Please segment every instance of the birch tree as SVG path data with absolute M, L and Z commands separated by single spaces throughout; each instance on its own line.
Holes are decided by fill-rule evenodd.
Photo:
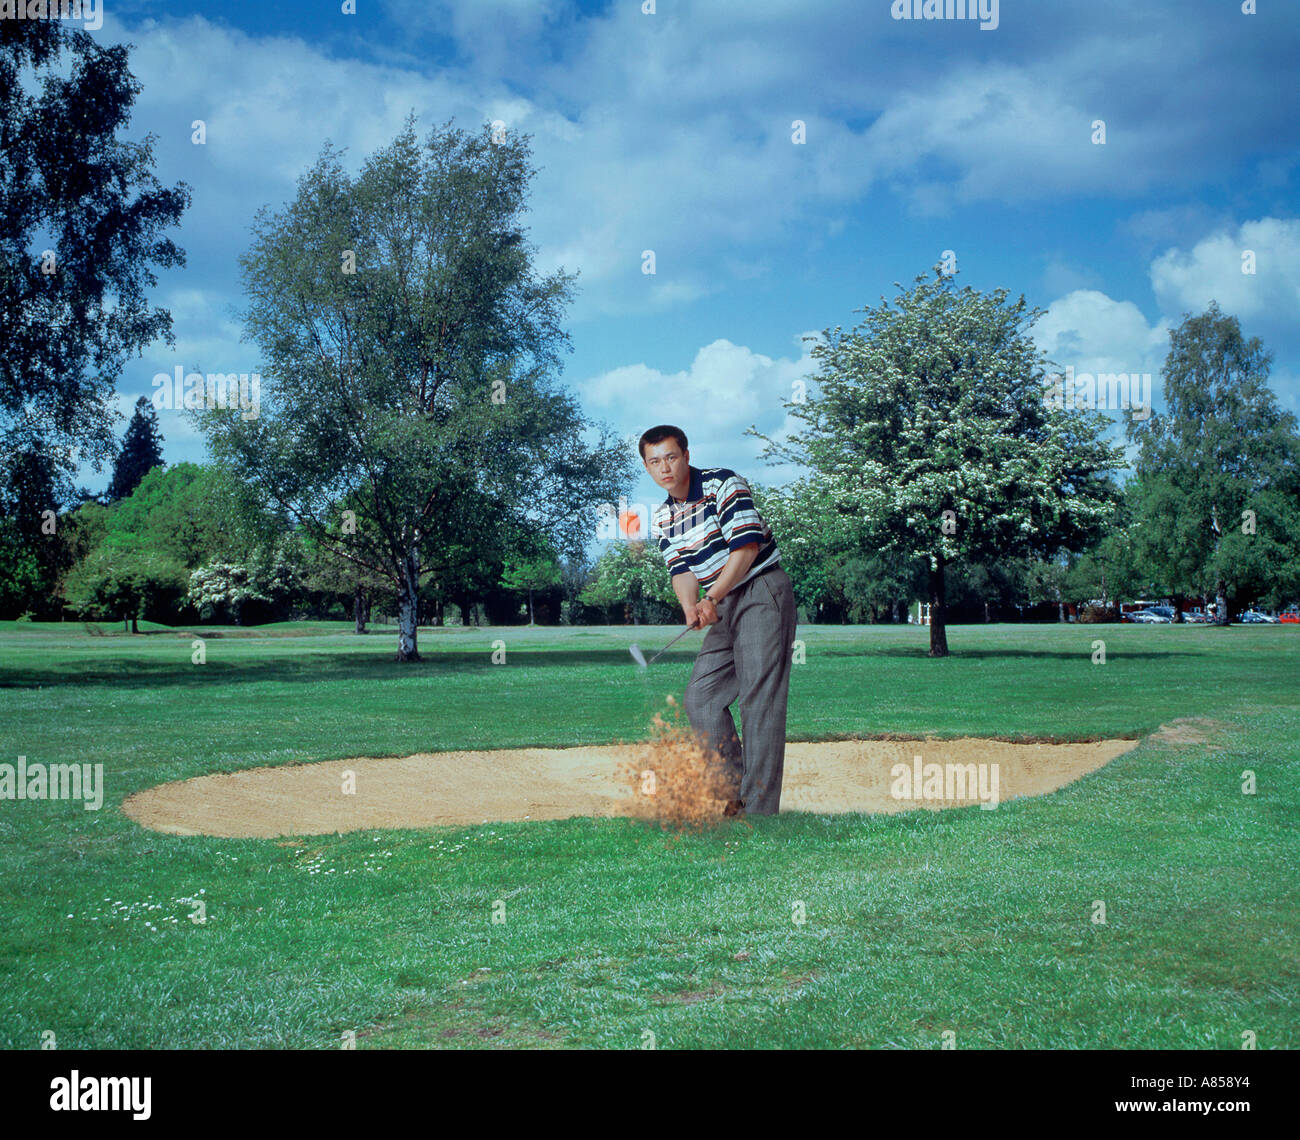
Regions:
M 471 505 L 486 499 L 511 519 L 543 528 L 561 552 L 579 549 L 591 532 L 596 503 L 613 500 L 631 477 L 625 445 L 605 429 L 591 430 L 575 401 L 552 380 L 568 338 L 559 322 L 575 278 L 561 269 L 544 278 L 535 273 L 522 219 L 531 171 L 527 136 L 471 134 L 446 124 L 419 141 L 411 118 L 394 141 L 368 159 L 354 178 L 345 171 L 339 153 L 328 144 L 283 211 L 259 213 L 251 247 L 241 260 L 249 302 L 245 328 L 265 356 L 258 413 L 214 410 L 198 414 L 215 455 L 281 507 L 310 537 L 356 565 L 383 575 L 398 595 L 398 661 L 417 660 L 418 594 L 427 570 L 448 544 L 474 542 L 487 522 Z M 365 504 L 364 516 L 338 510 L 349 496 Z

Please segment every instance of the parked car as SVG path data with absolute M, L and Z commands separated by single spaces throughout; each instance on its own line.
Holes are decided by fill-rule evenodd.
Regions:
M 1208 620 L 1204 611 L 1199 609 L 1184 611 L 1181 616 L 1183 622 L 1190 623 L 1204 623 Z
M 1147 607 L 1147 612 L 1163 617 L 1168 621 L 1173 622 L 1177 620 L 1177 612 L 1173 606 L 1161 605 Z
M 1151 624 L 1170 623 L 1171 619 L 1152 610 L 1139 610 L 1125 615 L 1125 620 L 1136 624 Z
M 1300 624 L 1300 610 L 1288 610 L 1281 613 L 1278 619 L 1280 623 Z
M 1249 610 L 1242 613 L 1239 619 L 1241 623 L 1252 624 L 1274 624 L 1278 623 L 1278 619 L 1257 611 Z

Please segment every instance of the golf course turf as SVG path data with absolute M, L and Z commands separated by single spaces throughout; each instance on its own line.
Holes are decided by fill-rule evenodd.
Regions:
M 1246 1033 L 1262 1048 L 1300 1048 L 1300 893 L 1294 871 L 1300 860 L 1300 629 L 1279 627 L 985 625 L 950 627 L 951 658 L 929 660 L 924 627 L 799 627 L 804 659 L 792 669 L 790 740 L 971 736 L 1029 741 L 1139 740 L 1137 747 L 1060 790 L 999 805 L 885 815 L 788 813 L 678 835 L 638 820 L 577 818 L 259 840 L 166 835 L 143 829 L 120 810 L 126 796 L 170 781 L 276 765 L 445 751 L 572 747 L 642 740 L 669 693 L 681 697 L 699 639 L 693 634 L 645 671 L 632 664 L 628 643 L 663 644 L 676 630 L 627 627 L 421 629 L 419 663 L 396 664 L 391 626 L 358 637 L 343 622 L 171 631 L 0 622 L 0 762 L 103 764 L 104 804 L 97 812 L 74 800 L 0 800 L 0 953 L 8 974 L 0 998 L 0 1044 L 35 1049 L 51 1031 L 61 1048 L 333 1048 L 351 1030 L 359 1047 L 641 1047 L 649 1033 L 659 1048 L 937 1048 L 949 1030 L 960 1048 L 1239 1048 Z

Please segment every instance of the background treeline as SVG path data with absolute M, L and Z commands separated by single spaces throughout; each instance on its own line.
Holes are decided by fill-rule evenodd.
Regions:
M 119 440 L 113 399 L 124 363 L 160 338 L 174 345 L 169 312 L 149 303 L 157 270 L 184 266 L 185 252 L 167 237 L 191 202 L 187 185 L 161 186 L 152 173 L 152 141 L 122 138 L 137 91 L 124 44 L 107 46 L 57 21 L 16 21 L 0 35 L 0 260 L 0 618 L 251 624 L 297 618 L 397 619 L 397 660 L 419 660 L 417 628 L 453 620 L 494 624 L 679 621 L 663 558 L 640 542 L 612 539 L 590 563 L 605 507 L 633 486 L 635 444 L 590 418 L 557 380 L 576 272 L 538 272 L 525 221 L 533 169 L 528 136 L 443 125 L 417 136 L 414 118 L 352 172 L 327 142 L 287 203 L 258 213 L 240 262 L 245 337 L 258 346 L 263 382 L 256 410 L 186 393 L 184 415 L 204 438 L 210 463 L 163 465 L 156 410 L 144 396 Z M 827 327 L 810 353 L 818 368 L 785 403 L 786 425 L 762 454 L 807 473 L 786 487 L 761 487 L 761 470 L 742 471 L 778 538 L 805 622 L 899 622 L 918 600 L 930 606 L 930 655 L 946 655 L 945 622 L 1113 617 L 1117 598 L 1215 599 L 1218 621 L 1252 604 L 1275 609 L 1300 600 L 1300 433 L 1267 384 L 1273 355 L 1214 304 L 1171 330 L 1157 413 L 1121 417 L 1128 450 L 1108 442 L 1116 402 L 1049 398 L 1059 362 L 1045 360 L 1030 331 L 1041 313 L 1007 291 L 961 288 L 943 265 L 863 314 L 856 328 Z M 114 463 L 104 496 L 72 487 L 76 471 Z

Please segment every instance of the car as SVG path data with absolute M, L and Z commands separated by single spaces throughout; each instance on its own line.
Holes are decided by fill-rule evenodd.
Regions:
M 1125 615 L 1128 621 L 1139 624 L 1151 624 L 1170 623 L 1170 618 L 1150 610 L 1139 610 Z
M 1147 611 L 1162 617 L 1171 622 L 1177 620 L 1177 612 L 1173 606 L 1161 605 L 1152 606 L 1146 607 Z
M 1300 624 L 1300 611 L 1294 610 L 1289 610 L 1281 613 L 1278 619 L 1280 623 Z
M 1239 621 L 1246 624 L 1276 624 L 1278 620 L 1265 614 L 1251 610 L 1243 612 L 1240 616 Z
M 1192 611 L 1184 611 L 1181 616 L 1184 623 L 1205 623 L 1207 620 L 1206 614 L 1200 610 L 1194 610 Z

